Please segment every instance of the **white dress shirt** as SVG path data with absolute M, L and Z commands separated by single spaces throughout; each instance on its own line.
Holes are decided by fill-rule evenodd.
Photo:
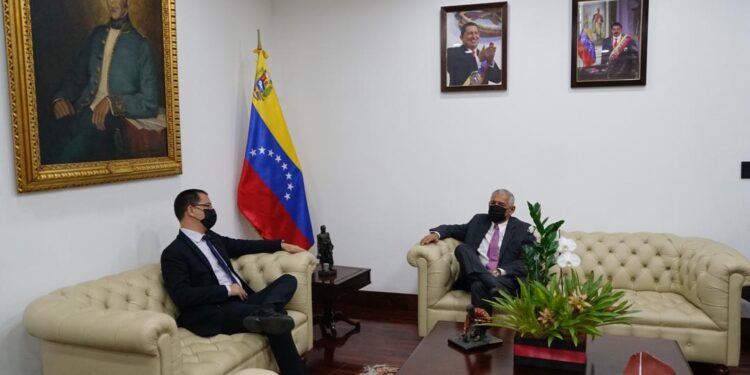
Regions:
M 477 250 L 480 258 L 481 263 L 486 267 L 489 262 L 489 258 L 488 255 L 490 242 L 495 231 L 493 222 L 489 230 L 485 235 Z M 499 237 L 499 241 L 498 246 L 501 247 L 507 226 L 507 220 L 502 223 L 498 224 Z M 499 268 L 501 273 L 501 274 L 505 274 L 505 271 Z
M 224 285 L 226 288 L 229 295 L 230 293 L 230 284 L 241 284 L 234 275 L 228 275 L 224 270 L 219 263 L 221 260 L 216 258 L 206 242 L 203 238 L 205 234 L 184 228 L 179 229 L 191 240 L 192 240 L 208 261 L 220 285 Z
M 102 67 L 101 68 L 100 80 L 96 94 L 89 108 L 93 111 L 100 101 L 109 95 L 108 88 L 108 80 L 113 51 L 118 37 L 122 30 L 110 28 L 108 32 L 104 47 Z

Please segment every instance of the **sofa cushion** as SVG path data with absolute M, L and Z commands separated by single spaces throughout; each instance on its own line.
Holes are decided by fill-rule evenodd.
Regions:
M 224 374 L 228 373 L 257 355 L 270 355 L 270 350 L 264 350 L 268 345 L 267 341 L 262 335 L 247 333 L 228 335 L 222 334 L 207 338 L 198 336 L 183 328 L 179 328 L 179 338 L 181 342 L 183 367 L 183 374 L 188 375 L 205 375 Z M 304 325 L 307 321 L 306 315 L 296 311 L 288 311 L 289 315 L 295 320 L 294 337 L 301 333 L 296 331 L 307 329 Z M 261 360 L 260 363 L 269 362 L 270 360 Z
M 644 291 L 622 290 L 625 294 L 624 298 L 633 304 L 633 310 L 638 311 L 632 315 L 632 324 L 663 327 L 696 328 L 712 330 L 719 330 L 720 328 L 701 310 L 697 308 L 691 303 L 679 294 L 668 292 L 656 292 Z

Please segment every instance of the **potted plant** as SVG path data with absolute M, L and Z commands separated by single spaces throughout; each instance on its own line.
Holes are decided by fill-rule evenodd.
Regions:
M 609 324 L 628 323 L 631 305 L 622 299 L 625 293 L 613 289 L 611 282 L 604 282 L 602 278 L 594 278 L 593 273 L 582 281 L 573 269 L 581 264 L 581 259 L 576 253 L 576 241 L 559 236 L 559 230 L 564 222 L 560 221 L 547 225 L 548 217 L 542 220 L 540 205 L 528 203 L 529 209 L 540 241 L 524 248 L 527 263 L 528 277 L 519 281 L 519 295 L 514 297 L 502 291 L 500 296 L 489 301 L 495 312 L 492 321 L 486 325 L 509 328 L 516 331 L 514 346 L 514 359 L 516 363 L 560 369 L 578 370 L 585 369 L 585 351 L 586 335 L 601 336 L 600 326 Z M 556 264 L 559 268 L 559 274 L 551 272 Z

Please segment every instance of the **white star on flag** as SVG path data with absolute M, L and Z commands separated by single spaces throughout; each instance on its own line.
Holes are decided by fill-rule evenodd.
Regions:
M 287 170 L 288 168 L 288 166 L 285 162 L 283 165 L 282 163 L 282 168 L 283 170 Z
M 255 149 L 251 149 L 250 154 L 252 157 L 256 156 L 257 152 Z
M 275 159 L 275 160 L 277 163 L 281 161 L 281 157 L 277 155 Z
M 286 175 L 286 179 L 289 180 L 291 180 L 292 176 L 290 173 L 287 173 Z
M 291 196 L 289 193 L 286 193 L 284 196 L 285 199 L 288 200 L 292 197 Z
M 288 191 L 289 190 L 293 190 L 294 187 L 293 184 L 289 183 L 287 186 Z
M 274 154 L 275 153 L 271 150 L 269 150 L 268 154 L 269 156 L 273 156 Z
M 265 148 L 261 146 L 259 149 L 259 153 L 262 155 L 264 155 L 266 150 Z

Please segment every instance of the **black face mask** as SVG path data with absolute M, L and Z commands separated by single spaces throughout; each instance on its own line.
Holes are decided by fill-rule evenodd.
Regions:
M 217 220 L 217 215 L 215 209 L 203 209 L 203 210 L 205 217 L 200 221 L 204 226 L 207 229 L 211 229 L 215 224 Z
M 506 210 L 505 208 L 500 206 L 490 205 L 488 211 L 489 219 L 493 222 L 498 224 L 503 222 L 506 220 L 505 213 L 506 215 Z

